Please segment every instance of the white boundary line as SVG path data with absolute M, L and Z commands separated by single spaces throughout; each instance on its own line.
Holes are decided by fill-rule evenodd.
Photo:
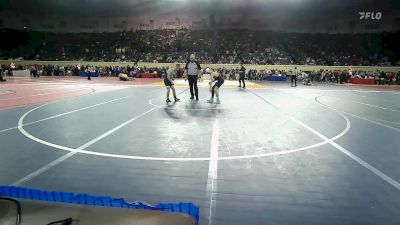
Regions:
M 208 218 L 209 222 L 209 225 L 211 225 L 212 221 L 213 208 L 215 209 L 216 205 L 216 201 L 213 198 L 214 192 L 217 188 L 218 161 L 219 133 L 219 127 L 218 114 L 217 112 L 217 117 L 215 120 L 213 127 L 211 143 L 210 159 L 209 164 L 208 174 L 207 185 L 207 199 L 209 202 L 209 214 Z
M 79 109 L 64 113 L 60 114 L 47 118 L 42 119 L 37 121 L 34 121 L 29 123 L 23 124 L 23 126 L 30 125 L 35 123 L 44 121 L 50 119 L 56 118 L 57 117 L 66 115 L 72 113 L 80 111 L 86 109 L 90 108 L 104 104 L 114 101 L 120 100 L 126 98 L 131 97 L 133 96 L 126 96 L 124 97 L 115 99 L 105 102 L 100 103 L 90 106 Z M 59 100 L 52 101 L 36 107 L 32 109 L 25 113 L 26 114 L 28 114 L 42 107 L 55 103 L 60 102 L 67 99 L 57 99 Z M 17 126 L 9 128 L 2 130 L 0 130 L 0 133 L 15 129 L 16 129 L 19 127 Z M 77 97 L 83 97 L 81 96 L 74 96 Z M 93 88 L 92 90 L 94 90 Z M 150 92 L 152 92 L 151 90 Z
M 91 89 L 87 87 L 83 87 L 83 88 L 74 89 L 72 90 L 68 90 L 56 92 L 50 92 L 38 94 L 30 95 L 26 96 L 22 96 L 11 98 L 4 99 L 0 98 L 0 100 L 4 101 L 5 100 L 13 100 L 17 99 L 33 97 L 37 96 L 48 95 L 62 93 L 75 91 L 87 89 Z
M 13 83 L 3 84 L 7 87 L 12 87 L 10 88 L 14 87 L 27 86 L 31 86 L 48 85 L 61 85 L 65 83 L 48 82 L 37 82 L 33 81 L 31 82 L 27 81 L 29 82 L 15 83 Z
M 352 153 L 343 147 L 336 143 L 317 131 L 307 125 L 299 120 L 291 116 L 290 116 L 292 120 L 300 124 L 308 130 L 312 132 L 324 140 L 329 141 L 327 142 L 338 150 L 346 155 L 376 175 L 385 181 L 390 184 L 398 190 L 400 191 L 400 183 L 399 183 L 385 174 L 368 163 Z
M 344 111 L 343 111 L 327 105 L 321 102 L 318 99 L 322 97 L 327 97 L 336 98 L 338 97 L 327 95 L 320 95 L 320 93 L 311 92 L 319 95 L 313 99 L 320 105 L 330 109 L 334 110 L 338 112 L 352 116 L 369 122 L 374 124 L 382 126 L 387 128 L 392 129 L 396 131 L 400 131 L 398 128 L 387 125 L 383 123 L 371 120 L 361 116 L 357 115 Z M 397 125 L 399 123 L 384 120 L 378 119 L 377 120 Z M 356 103 L 360 103 L 362 102 L 358 102 Z M 362 103 L 365 104 L 367 103 Z
M 46 171 L 55 166 L 79 152 L 80 151 L 71 151 L 71 152 L 53 161 L 39 169 L 33 172 L 17 181 L 12 185 L 17 186 L 34 178 Z M 157 108 L 151 108 L 143 113 L 119 125 L 108 131 L 93 139 L 81 146 L 76 149 L 81 150 L 83 150 L 104 138 L 130 123 L 135 120 L 146 115 L 147 114 L 151 112 Z M 17 128 L 22 128 L 22 124 L 19 123 L 19 127 Z
M 400 125 L 400 123 L 398 122 L 394 122 L 381 119 L 377 119 L 380 121 L 392 124 L 399 125 Z
M 359 116 L 348 112 L 344 111 L 338 109 L 327 105 L 323 103 L 319 100 L 319 98 L 324 97 L 338 98 L 338 97 L 327 95 L 322 95 L 319 93 L 307 90 L 310 92 L 318 95 L 318 96 L 314 98 L 314 101 L 318 103 L 320 105 L 324 107 L 328 108 L 337 112 L 342 115 L 345 114 L 361 119 L 387 128 L 392 129 L 396 131 L 400 131 L 400 129 L 387 125 L 383 123 L 371 120 L 364 117 Z M 396 124 L 395 122 L 385 121 L 383 121 L 389 123 Z M 295 93 L 291 92 L 286 92 L 293 95 Z M 377 119 L 378 120 L 382 121 L 383 120 Z M 280 90 L 281 91 L 280 89 L 276 89 L 276 90 Z M 298 95 L 296 96 L 300 96 L 302 95 Z M 353 100 L 352 102 L 354 102 Z
M 350 92 L 367 93 L 385 93 L 396 94 L 396 95 L 400 94 L 400 91 L 390 90 L 391 89 L 383 90 L 368 90 L 350 89 L 352 90 L 346 89 L 327 89 L 309 88 L 304 88 L 303 90 L 313 91 L 313 90 L 317 91 L 328 92 Z M 278 88 L 272 88 L 275 89 L 280 89 Z M 289 89 L 291 88 L 286 88 Z
M 13 183 L 12 186 L 18 186 L 24 183 L 29 181 L 38 176 L 49 170 L 51 168 L 57 165 L 63 161 L 71 157 L 77 153 L 75 152 L 70 152 L 60 157 L 46 165 L 40 168 L 24 177 Z
M 25 125 L 23 122 L 26 116 L 38 108 L 45 106 L 43 105 L 26 112 L 23 116 L 21 116 L 18 122 L 19 125 L 18 128 L 23 135 L 32 140 L 39 143 L 55 148 L 66 151 L 74 152 L 78 152 L 84 154 L 106 157 L 114 158 L 129 159 L 141 160 L 162 161 L 207 161 L 211 159 L 209 157 L 197 158 L 191 158 L 169 157 L 155 157 L 137 156 L 116 154 L 96 152 L 97 151 L 89 151 L 77 149 L 59 145 L 52 143 L 46 141 L 38 138 L 28 133 L 23 127 Z M 318 143 L 311 145 L 293 149 L 274 152 L 257 154 L 238 156 L 227 156 L 217 158 L 220 160 L 229 160 L 244 159 L 266 157 L 279 155 L 290 154 L 296 152 L 304 151 L 324 145 L 328 143 L 327 141 L 323 141 Z M 340 133 L 330 140 L 335 140 L 343 136 L 349 131 L 350 127 L 350 122 L 346 116 L 345 116 L 336 110 L 335 111 L 346 120 L 346 128 Z M 187 89 L 179 93 L 180 94 L 188 90 Z M 48 103 L 44 105 L 51 104 Z
M 105 157 L 127 159 L 145 160 L 160 161 L 207 161 L 211 159 L 209 157 L 199 158 L 189 158 L 167 157 L 150 157 L 142 156 L 122 155 L 118 154 L 104 153 L 92 151 L 81 150 L 64 146 L 59 145 L 52 143 L 46 141 L 38 138 L 30 134 L 23 128 L 24 124 L 23 121 L 28 114 L 36 109 L 32 109 L 24 114 L 19 120 L 18 123 L 19 124 L 18 128 L 23 135 L 32 140 L 39 143 L 55 148 L 66 151 L 75 152 L 80 152 L 78 153 L 93 155 Z M 241 156 L 235 156 L 219 157 L 219 160 L 230 160 L 243 159 L 264 157 L 288 154 L 295 152 L 303 151 L 327 144 L 327 141 L 322 141 L 322 142 L 311 145 L 293 149 L 274 152 L 268 153 L 247 155 Z M 347 117 L 346 118 L 343 114 L 339 114 L 346 120 L 346 128 L 339 134 L 332 138 L 332 140 L 336 140 L 346 134 L 350 128 L 350 123 Z
M 51 103 L 48 103 L 37 107 L 27 112 L 20 118 L 18 122 L 19 126 L 17 127 L 23 135 L 32 140 L 42 144 L 62 150 L 66 151 L 75 152 L 86 154 L 106 157 L 128 159 L 144 160 L 163 161 L 207 161 L 211 158 L 177 158 L 155 157 L 135 156 L 104 153 L 83 150 L 71 148 L 51 143 L 33 136 L 26 131 L 23 127 L 26 124 L 22 123 L 26 116 L 35 110 Z M 293 149 L 275 152 L 259 154 L 255 154 L 242 156 L 235 156 L 219 157 L 219 160 L 228 160 L 243 159 L 264 157 L 288 154 L 292 153 L 311 149 L 320 146 L 324 145 L 328 143 L 327 141 L 322 141 L 322 142 L 311 145 Z M 350 123 L 347 117 L 339 113 L 346 121 L 346 128 L 342 132 L 331 139 L 331 140 L 335 140 L 341 137 L 347 133 L 350 128 Z
M 359 116 L 351 113 L 334 108 L 323 103 L 318 100 L 320 97 L 324 97 L 323 96 L 319 96 L 315 98 L 315 101 L 324 106 L 332 109 L 337 111 L 338 112 L 352 116 L 369 122 L 372 123 L 397 131 L 399 131 L 400 133 L 400 129 L 384 124 L 383 123 L 371 120 L 364 117 Z
M 2 91 L 2 93 L 0 93 L 0 96 L 3 96 L 13 94 L 17 92 L 12 90 L 6 89 L 4 89 L 0 88 L 0 91 Z
M 119 98 L 108 101 L 103 102 L 93 105 L 81 108 L 63 113 L 52 116 L 38 120 L 31 122 L 23 124 L 23 126 L 25 126 L 41 122 L 59 117 L 73 113 L 88 109 L 102 105 L 117 101 L 127 98 L 131 97 L 129 96 L 126 96 Z M 34 108 L 27 112 L 31 112 L 47 105 L 52 103 L 53 102 L 45 104 L 44 104 Z M 15 129 L 16 129 L 19 127 L 17 126 L 9 128 L 1 130 L 0 129 L 0 133 Z
M 307 88 L 305 87 L 301 89 L 303 90 L 310 91 L 314 91 L 331 92 L 352 92 L 369 93 L 378 93 L 382 91 L 371 90 L 369 91 L 356 90 L 342 89 L 325 89 L 311 88 Z M 286 88 L 272 88 L 270 89 L 281 90 L 296 90 L 292 88 L 284 87 Z
M 371 104 L 357 101 L 352 100 L 348 100 L 355 103 L 364 105 L 377 108 L 385 110 L 393 111 L 394 112 L 400 112 L 399 110 L 397 110 L 389 108 L 384 107 Z M 336 96 L 326 95 L 322 95 L 325 96 L 338 99 L 343 99 L 341 98 Z M 377 99 L 379 98 L 368 96 L 369 97 L 363 96 L 359 96 L 365 98 L 370 98 Z M 316 94 L 318 93 L 311 91 L 309 91 Z M 321 94 L 319 93 L 317 94 L 319 95 Z M 356 91 L 358 90 L 353 90 Z M 358 92 L 360 92 L 359 90 Z
M 306 124 L 299 120 L 294 117 L 288 113 L 282 110 L 273 104 L 269 102 L 260 96 L 252 92 L 250 93 L 252 93 L 267 103 L 273 106 L 279 111 L 289 116 L 290 119 L 299 124 L 305 128 L 321 138 L 326 141 L 331 145 L 344 154 L 355 161 L 362 166 L 367 169 L 374 174 L 394 187 L 398 190 L 400 191 L 400 183 L 399 183 L 371 165 L 357 156 L 338 144 L 333 141 L 321 133 L 315 130 Z M 334 110 L 339 112 L 339 111 L 333 108 Z M 317 99 L 318 97 L 314 98 Z
M 369 122 L 372 123 L 382 126 L 387 128 L 392 129 L 396 131 L 400 132 L 400 129 L 384 124 L 379 122 L 368 119 L 364 117 L 359 116 L 348 112 L 343 111 L 339 111 L 341 112 L 348 115 L 364 120 Z
M 17 83 L 19 84 L 14 83 L 4 84 L 4 86 L 11 88 L 19 87 L 24 86 L 71 86 L 77 86 L 75 85 L 82 86 L 110 86 L 108 85 L 117 86 L 125 86 L 138 87 L 138 86 L 142 87 L 146 87 L 149 85 L 138 85 L 140 84 L 134 85 L 125 84 L 111 83 L 106 83 L 86 82 L 63 82 L 53 81 L 50 81 L 46 82 L 33 82 Z
M 351 101 L 353 102 L 364 105 L 377 108 L 385 110 L 387 110 L 395 112 L 400 112 L 399 110 L 397 110 L 389 108 L 384 107 L 371 104 L 361 102 L 355 101 Z
M 75 87 L 71 85 L 69 85 L 69 87 L 62 87 L 67 85 L 61 85 L 59 86 L 53 87 L 49 87 L 45 88 L 33 89 L 36 91 L 48 90 L 55 89 L 70 88 L 71 90 L 71 86 L 72 86 L 72 89 Z

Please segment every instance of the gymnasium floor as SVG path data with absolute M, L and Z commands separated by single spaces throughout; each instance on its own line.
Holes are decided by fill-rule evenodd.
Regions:
M 200 102 L 190 101 L 188 88 L 184 86 L 176 87 L 182 102 L 166 105 L 164 101 L 165 89 L 148 80 L 136 80 L 128 84 L 108 79 L 93 78 L 90 82 L 84 79 L 22 78 L 0 84 L 0 185 L 16 185 L 51 190 L 107 195 L 151 203 L 168 202 L 192 202 L 201 207 L 200 224 L 224 225 L 265 224 L 305 225 L 320 224 L 375 224 L 400 224 L 400 92 L 398 88 L 384 89 L 378 87 L 326 85 L 290 87 L 290 83 L 262 83 L 266 87 L 243 89 L 226 87 L 221 90 L 221 105 L 211 105 L 205 102 L 210 96 L 206 87 L 200 87 Z

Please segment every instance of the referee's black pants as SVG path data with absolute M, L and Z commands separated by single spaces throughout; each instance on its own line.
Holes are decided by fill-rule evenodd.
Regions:
M 196 97 L 197 100 L 198 98 L 198 85 L 197 87 L 198 76 L 196 75 L 189 75 L 188 78 L 190 89 L 191 97 L 197 96 Z
M 291 77 L 291 86 L 293 86 L 293 81 L 296 87 L 297 85 L 297 76 L 293 75 Z
M 243 87 L 244 89 L 246 85 L 245 84 L 245 76 L 240 76 L 239 79 L 239 86 L 242 86 L 242 81 L 243 83 Z

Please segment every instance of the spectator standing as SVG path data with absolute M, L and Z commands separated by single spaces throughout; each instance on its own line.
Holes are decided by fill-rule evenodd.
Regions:
M 385 72 L 383 71 L 381 71 L 379 77 L 379 85 L 382 85 L 386 83 L 386 79 L 387 77 Z
M 3 82 L 7 80 L 4 78 L 3 77 L 3 70 L 1 66 L 0 67 L 0 81 Z
M 87 77 L 88 78 L 86 79 L 91 80 L 91 76 L 89 67 L 87 67 L 85 73 L 86 71 Z
M 399 85 L 400 85 L 400 71 L 398 71 L 396 77 L 396 84 Z
M 293 87 L 293 83 L 294 83 L 294 87 L 297 87 L 297 79 L 298 71 L 296 66 L 292 72 L 291 79 L 291 87 Z
M 241 87 L 242 86 L 242 82 L 243 82 L 243 88 L 246 88 L 245 81 L 245 76 L 246 70 L 244 66 L 243 67 L 243 63 L 239 64 L 241 65 L 241 67 L 239 71 L 239 87 Z

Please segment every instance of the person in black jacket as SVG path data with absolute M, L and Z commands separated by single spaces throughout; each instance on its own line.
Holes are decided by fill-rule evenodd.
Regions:
M 243 63 L 241 63 L 241 67 L 239 73 L 239 87 L 241 87 L 242 85 L 241 83 L 243 82 L 243 89 L 244 88 L 246 88 L 245 81 L 245 74 L 246 70 L 244 66 L 243 67 Z
M 3 78 L 3 69 L 0 65 L 0 82 L 5 82 L 6 80 L 7 79 Z
M 91 72 L 89 68 L 89 66 L 86 70 L 87 76 L 87 80 L 91 80 Z

